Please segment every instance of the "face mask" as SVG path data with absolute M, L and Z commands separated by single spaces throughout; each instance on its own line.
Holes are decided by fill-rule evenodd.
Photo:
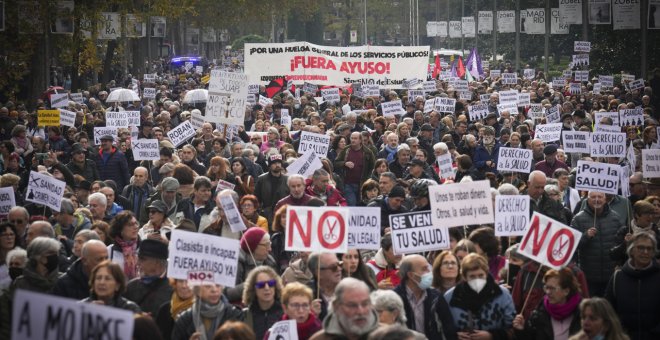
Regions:
M 432 284 L 433 279 L 433 275 L 432 272 L 428 272 L 420 276 L 420 280 L 418 283 L 418 287 L 421 289 L 425 290 L 430 288 Z
M 58 256 L 59 255 L 55 254 L 47 257 L 47 261 L 46 265 L 45 265 L 48 271 L 48 272 L 52 272 L 52 271 L 57 269 L 58 267 Z
M 584 103 L 582 102 L 585 102 L 585 100 L 586 99 L 582 98 L 581 97 L 580 102 Z
M 148 285 L 152 283 L 156 280 L 159 279 L 160 276 L 144 276 L 140 278 L 140 281 L 145 284 Z
M 297 109 L 301 108 L 300 107 L 300 104 L 294 104 L 294 108 Z
M 468 281 L 468 285 L 469 285 L 471 289 L 477 293 L 480 293 L 483 288 L 485 287 L 487 280 L 485 279 L 477 278 L 479 279 L 475 279 Z
M 13 281 L 17 278 L 23 274 L 23 268 L 17 267 L 13 267 L 8 269 L 9 275 L 12 281 Z
M 494 139 L 495 138 L 488 136 L 490 137 L 485 137 L 483 138 L 484 144 L 489 144 L 493 143 Z

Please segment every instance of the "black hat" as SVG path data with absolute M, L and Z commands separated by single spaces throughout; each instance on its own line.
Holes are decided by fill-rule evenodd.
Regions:
M 405 191 L 401 186 L 397 185 L 391 189 L 391 190 L 388 196 L 389 198 L 394 197 L 405 198 L 406 196 Z
M 283 160 L 281 155 L 279 154 L 272 154 L 274 155 L 270 155 L 268 159 L 268 166 L 269 166 L 277 162 L 283 163 Z
M 582 110 L 575 110 L 575 113 L 574 111 L 573 116 L 576 116 L 584 119 L 585 117 L 586 119 L 586 115 L 584 111 Z
M 560 120 L 562 123 L 565 119 L 569 118 L 573 118 L 572 117 L 570 113 L 566 113 L 562 115 Z
M 421 127 L 421 131 L 434 131 L 434 128 L 428 123 L 424 123 Z
M 81 181 L 80 181 L 77 186 L 78 189 L 81 189 L 89 191 L 91 190 L 91 184 L 89 181 L 85 180 Z
M 76 143 L 72 145 L 71 154 L 84 153 L 85 151 L 81 144 L 77 143 Z
M 410 166 L 419 166 L 424 167 L 425 163 L 424 161 L 414 158 L 416 159 L 412 159 L 411 163 L 410 161 Z
M 150 239 L 144 239 L 140 244 L 138 251 L 138 257 L 149 257 L 164 260 L 168 260 L 168 246 L 164 242 L 156 240 Z
M 544 148 L 543 153 L 546 155 L 551 155 L 557 152 L 558 149 L 556 145 L 554 144 L 549 144 Z
M 114 137 L 110 135 L 105 135 L 101 137 L 100 138 L 101 141 L 107 140 L 114 141 Z
M 483 119 L 486 120 L 491 119 L 495 119 L 497 118 L 497 114 L 495 113 L 490 113 Z
M 162 213 L 166 213 L 168 209 L 167 210 L 167 206 L 163 201 L 159 200 L 155 200 L 146 208 L 149 209 L 154 209 Z

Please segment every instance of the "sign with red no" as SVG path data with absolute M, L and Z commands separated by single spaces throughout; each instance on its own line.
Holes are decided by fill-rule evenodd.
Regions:
M 342 253 L 347 252 L 348 246 L 348 224 L 349 212 L 348 208 L 334 207 L 300 207 L 288 206 L 286 214 L 287 218 L 285 251 L 310 251 L 319 252 Z
M 566 266 L 570 261 L 579 244 L 582 233 L 553 219 L 541 214 L 535 212 L 527 227 L 527 231 L 520 245 L 519 252 L 523 255 L 554 269 L 559 269 Z

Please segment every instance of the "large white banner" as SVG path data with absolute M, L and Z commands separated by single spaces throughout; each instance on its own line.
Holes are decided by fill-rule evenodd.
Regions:
M 385 88 L 402 88 L 402 83 L 405 78 L 413 78 L 426 79 L 426 74 L 430 51 L 429 46 L 364 46 L 338 47 L 322 46 L 304 42 L 286 43 L 245 44 L 245 73 L 249 75 L 251 84 L 268 84 L 271 80 L 281 77 L 285 77 L 296 84 L 310 83 L 328 85 L 342 85 L 355 83 L 366 84 L 377 84 Z
M 532 34 L 545 34 L 545 9 L 541 8 L 529 8 L 531 9 L 521 10 L 520 17 L 520 21 L 521 33 Z
M 636 0 L 616 0 L 612 1 L 613 17 L 613 30 L 636 29 L 641 29 L 640 10 L 640 1 Z

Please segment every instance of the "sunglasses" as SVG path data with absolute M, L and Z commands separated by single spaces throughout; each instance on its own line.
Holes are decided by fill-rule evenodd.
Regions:
M 274 287 L 276 284 L 276 280 L 274 279 L 270 279 L 272 280 L 264 281 L 260 281 L 255 283 L 255 288 L 257 289 L 261 289 L 265 288 L 266 285 L 268 285 L 268 287 Z

